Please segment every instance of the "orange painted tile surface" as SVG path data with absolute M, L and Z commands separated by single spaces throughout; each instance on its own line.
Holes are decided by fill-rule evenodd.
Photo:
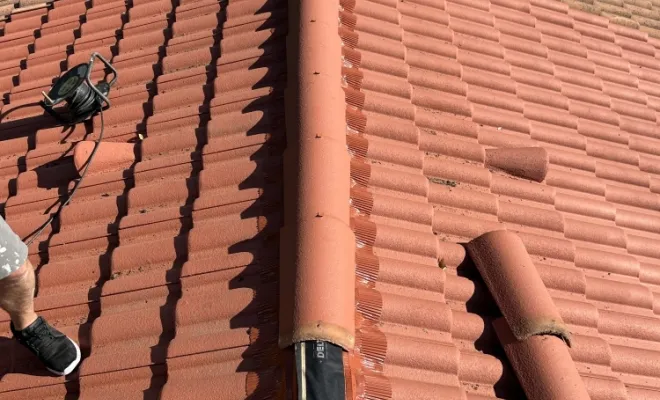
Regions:
M 7 399 L 174 399 L 215 397 L 224 399 L 271 398 L 278 390 L 277 320 L 279 230 L 281 223 L 281 154 L 285 144 L 282 96 L 286 81 L 284 45 L 287 27 L 287 2 L 278 0 L 204 1 L 57 0 L 50 6 L 14 14 L 3 24 L 0 39 L 0 209 L 17 232 L 26 237 L 46 219 L 46 211 L 74 184 L 77 163 L 87 156 L 83 147 L 73 156 L 76 142 L 97 139 L 101 126 L 100 117 L 64 132 L 35 103 L 58 75 L 87 59 L 93 50 L 109 58 L 119 72 L 118 84 L 111 92 L 112 107 L 105 112 L 105 149 L 56 225 L 47 229 L 30 248 L 30 258 L 38 270 L 37 309 L 52 323 L 80 342 L 84 357 L 79 371 L 65 379 L 45 376 L 32 356 L 9 340 L 8 316 L 1 312 L 0 398 Z
M 575 341 L 569 352 L 592 400 L 656 398 L 660 392 L 660 305 L 660 227 L 659 167 L 657 112 L 660 78 L 656 41 L 646 31 L 624 27 L 552 0 L 428 1 L 345 0 L 340 15 L 344 54 L 348 146 L 352 154 L 352 216 L 357 248 L 356 350 L 353 371 L 359 377 L 358 394 L 397 399 L 519 399 L 525 396 L 491 324 L 500 313 L 462 244 L 486 232 L 504 228 L 516 232 L 523 241 L 562 319 L 567 323 Z M 488 149 L 543 147 L 547 152 L 547 172 L 537 159 L 527 163 L 548 174 L 516 177 L 489 162 Z M 657 1 L 594 2 L 599 6 L 619 3 L 634 16 L 657 9 Z

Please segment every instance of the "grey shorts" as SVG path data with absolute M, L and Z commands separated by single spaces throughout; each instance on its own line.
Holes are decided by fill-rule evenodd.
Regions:
M 18 236 L 14 232 L 2 217 L 0 217 L 0 279 L 3 279 L 15 271 L 23 265 L 27 259 L 28 253 L 28 248 Z

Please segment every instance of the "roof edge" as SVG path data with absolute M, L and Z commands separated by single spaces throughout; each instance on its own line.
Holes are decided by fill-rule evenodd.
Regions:
M 353 348 L 355 340 L 355 237 L 349 225 L 350 171 L 350 158 L 346 144 L 346 121 L 344 93 L 341 86 L 342 53 L 338 29 L 339 1 L 289 0 L 289 30 L 287 40 L 288 83 L 285 93 L 287 148 L 284 155 L 284 224 L 282 231 L 280 278 L 280 308 L 291 312 L 280 312 L 280 346 L 285 347 L 312 338 L 329 342 L 348 350 Z

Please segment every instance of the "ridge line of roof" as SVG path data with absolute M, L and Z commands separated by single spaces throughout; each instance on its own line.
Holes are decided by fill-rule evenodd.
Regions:
M 350 190 L 350 158 L 346 142 L 346 121 L 344 95 L 341 85 L 341 43 L 338 30 L 339 1 L 291 0 L 289 4 L 289 30 L 287 40 L 288 84 L 285 92 L 287 137 L 287 147 L 284 157 L 284 222 L 282 230 L 280 290 L 280 308 L 291 312 L 280 312 L 280 347 L 287 347 L 294 343 L 307 340 L 324 340 L 348 349 L 353 348 L 355 340 L 354 308 L 355 304 L 355 237 L 350 226 L 349 206 Z

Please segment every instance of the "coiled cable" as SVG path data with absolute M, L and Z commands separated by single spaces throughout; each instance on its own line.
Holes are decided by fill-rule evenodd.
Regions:
M 66 99 L 70 110 L 72 110 L 76 114 L 80 114 L 88 112 L 98 107 L 97 94 L 89 88 L 91 87 L 84 84 L 80 84 L 76 89 L 71 99 Z

